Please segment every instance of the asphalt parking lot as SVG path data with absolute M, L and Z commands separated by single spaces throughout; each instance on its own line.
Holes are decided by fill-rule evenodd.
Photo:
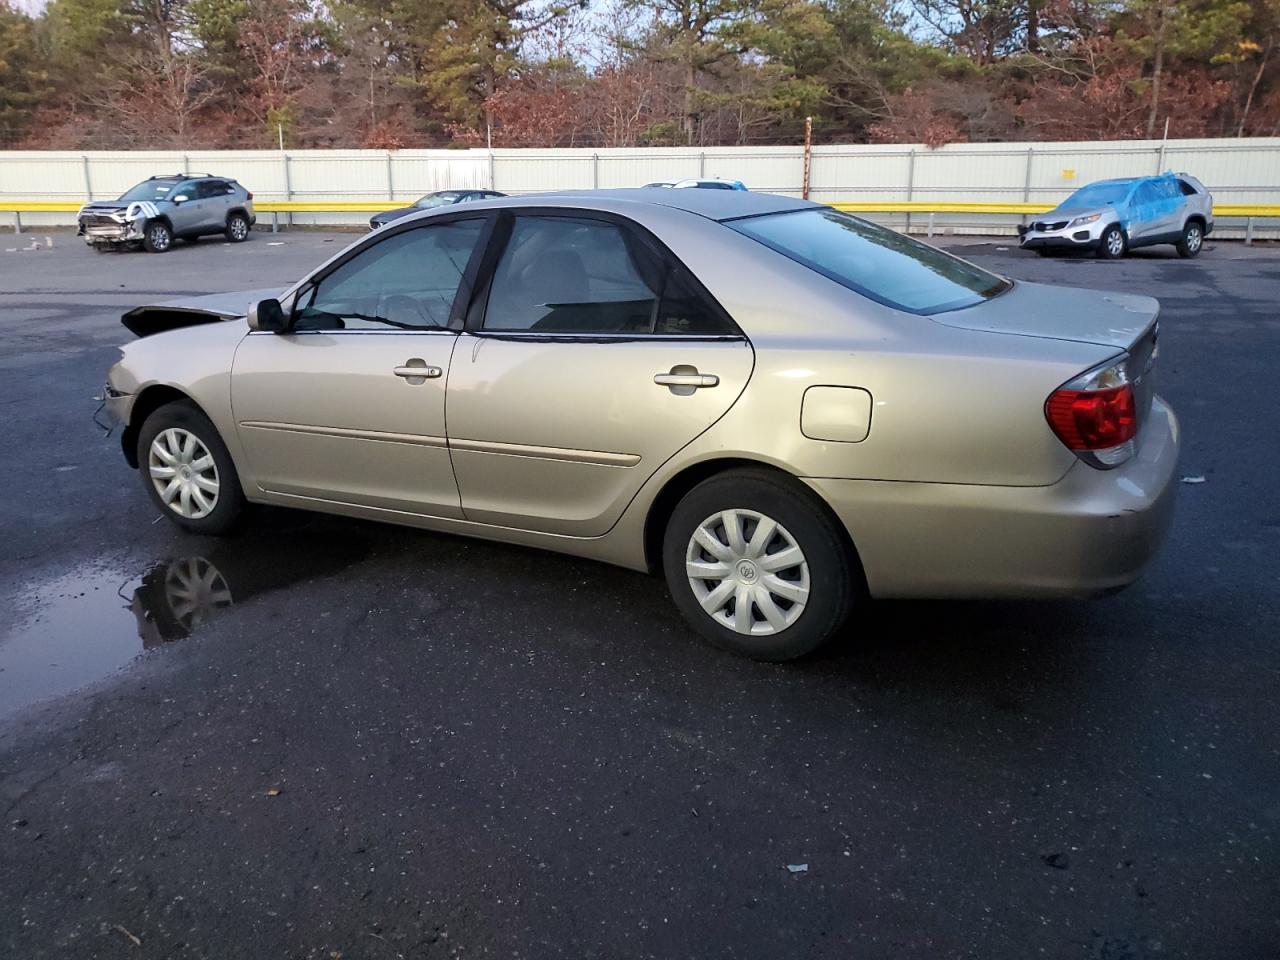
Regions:
M 92 423 L 93 397 L 126 334 L 118 315 L 145 299 L 286 284 L 353 237 L 296 231 L 232 246 L 211 239 L 161 255 L 93 253 L 64 231 L 49 250 L 0 241 L 0 432 L 6 475 L 0 499 L 0 957 L 524 957 L 1263 958 L 1280 956 L 1280 484 L 1280 409 L 1272 395 L 1280 357 L 1280 250 L 1215 242 L 1194 262 L 1157 247 L 1120 262 L 1035 259 L 999 242 L 964 246 L 963 254 L 1016 278 L 1154 294 L 1164 304 L 1158 387 L 1183 420 L 1183 484 L 1171 539 L 1146 578 L 1118 596 L 1086 603 L 875 603 L 830 652 L 783 667 L 744 662 L 701 645 L 678 617 L 658 579 L 541 552 L 286 511 L 264 511 L 242 535 L 218 542 L 185 536 L 157 517 L 117 444 Z M 190 583 L 204 585 L 198 608 L 182 604 Z

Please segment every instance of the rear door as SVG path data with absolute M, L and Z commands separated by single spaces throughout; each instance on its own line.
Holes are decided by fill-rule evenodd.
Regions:
M 502 214 L 491 258 L 493 266 L 455 353 L 448 384 L 448 434 L 465 517 L 473 521 L 576 536 L 605 534 L 656 468 L 723 416 L 742 392 L 754 367 L 751 345 L 690 273 L 649 235 L 627 220 L 602 214 L 559 210 Z

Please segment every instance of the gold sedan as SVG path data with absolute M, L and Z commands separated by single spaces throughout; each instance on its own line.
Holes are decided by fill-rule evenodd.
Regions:
M 250 503 L 271 503 L 536 546 L 664 574 L 678 608 L 711 643 L 751 657 L 778 660 L 804 655 L 840 629 L 869 597 L 1053 597 L 1107 592 L 1133 581 L 1156 551 L 1169 521 L 1178 441 L 1177 420 L 1152 389 L 1159 304 L 1149 298 L 1012 282 L 900 234 L 815 204 L 759 193 L 639 189 L 492 200 L 410 216 L 360 240 L 286 291 L 210 297 L 131 310 L 124 323 L 138 335 L 109 373 L 108 406 L 125 425 L 124 452 L 161 514 L 197 534 L 227 532 Z

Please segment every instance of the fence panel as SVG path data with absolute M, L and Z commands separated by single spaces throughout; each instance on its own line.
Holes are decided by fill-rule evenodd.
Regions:
M 6 200 L 80 201 L 113 197 L 150 175 L 177 172 L 214 173 L 235 177 L 263 200 L 358 200 L 406 202 L 440 188 L 493 188 L 509 193 L 638 186 L 648 182 L 701 176 L 743 180 L 752 190 L 800 195 L 804 173 L 801 146 L 759 147 L 451 150 L 147 151 L 0 151 L 0 217 Z M 811 198 L 824 202 L 917 200 L 1055 203 L 1079 186 L 1098 179 L 1152 174 L 1165 169 L 1192 172 L 1207 184 L 1220 204 L 1280 204 L 1280 138 L 1249 139 L 989 144 L 951 144 L 933 150 L 922 145 L 822 145 L 812 149 Z M 912 213 L 876 217 L 896 226 L 939 231 L 1009 234 L 1018 217 Z M 295 214 L 298 222 L 360 224 L 362 214 Z M 23 222 L 33 226 L 74 223 L 71 213 L 24 213 Z M 1280 236 L 1280 223 L 1258 222 L 1254 236 Z M 1223 236 L 1243 233 L 1243 219 L 1221 221 Z

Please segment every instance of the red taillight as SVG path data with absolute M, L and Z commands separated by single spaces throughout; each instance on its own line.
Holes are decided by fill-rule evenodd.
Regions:
M 1049 398 L 1045 409 L 1051 426 L 1060 439 L 1072 450 L 1096 450 L 1114 447 L 1133 439 L 1137 432 L 1137 415 L 1135 397 L 1129 383 L 1113 388 L 1091 391 L 1060 389 Z
M 254 196 L 252 192 L 247 191 L 247 199 L 252 202 Z
M 1046 401 L 1045 414 L 1051 429 L 1067 447 L 1092 466 L 1106 470 L 1119 465 L 1132 456 L 1136 448 L 1135 439 L 1139 429 L 1139 406 L 1128 368 L 1130 358 L 1126 355 L 1083 374 L 1054 391 Z

